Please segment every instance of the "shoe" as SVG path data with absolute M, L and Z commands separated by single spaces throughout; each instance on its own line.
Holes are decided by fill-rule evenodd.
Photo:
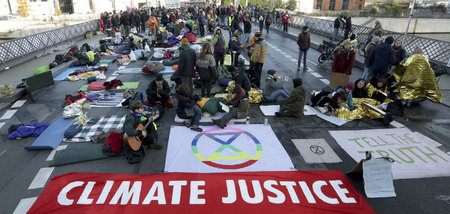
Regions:
M 188 128 L 190 128 L 192 125 L 190 121 L 183 121 L 183 124 Z
M 213 119 L 212 122 L 216 125 L 222 129 L 224 129 L 225 126 L 224 125 L 220 120 L 217 120 Z
M 306 67 L 305 66 L 303 70 L 306 71 L 308 71 L 310 69 Z
M 147 149 L 156 150 L 161 150 L 162 148 L 162 146 L 161 145 L 152 143 L 153 144 L 149 144 L 147 147 Z
M 199 132 L 200 132 L 204 131 L 199 127 L 197 126 L 193 126 L 192 128 L 191 126 L 191 130 Z
M 300 66 L 298 66 L 297 69 L 297 71 L 300 71 Z

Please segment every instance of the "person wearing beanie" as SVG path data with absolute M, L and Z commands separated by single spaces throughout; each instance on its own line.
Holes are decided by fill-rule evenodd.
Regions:
M 179 58 L 178 71 L 177 71 L 181 78 L 182 83 L 185 83 L 189 85 L 190 91 L 191 92 L 193 92 L 193 86 L 192 77 L 194 73 L 195 69 L 194 69 L 196 62 L 197 57 L 196 52 L 192 49 L 190 48 L 189 41 L 185 38 L 183 38 L 181 42 L 181 46 L 179 49 L 180 53 Z
M 366 46 L 364 53 L 364 60 L 365 58 L 364 65 L 364 70 L 363 74 L 361 78 L 362 78 L 367 82 L 369 81 L 372 73 L 372 69 L 370 65 L 369 67 L 369 57 L 370 53 L 374 50 L 375 47 L 381 43 L 381 38 L 377 36 L 375 36 L 371 39 L 373 40 Z
M 214 118 L 212 121 L 213 123 L 222 129 L 227 125 L 230 120 L 234 118 L 238 119 L 242 119 L 248 117 L 250 108 L 250 104 L 249 99 L 245 96 L 246 92 L 245 91 L 240 85 L 236 84 L 231 95 L 231 99 L 232 107 L 231 107 L 229 112 L 225 114 L 222 118 L 215 120 Z
M 280 107 L 280 111 L 274 114 L 278 117 L 288 116 L 289 117 L 302 117 L 304 114 L 304 109 L 306 97 L 306 90 L 303 88 L 302 83 L 302 79 L 298 78 L 292 80 L 294 89 L 293 89 L 290 95 L 286 100 L 284 104 Z
M 396 61 L 395 55 L 392 46 L 394 39 L 391 35 L 385 39 L 385 42 L 375 47 L 373 51 L 371 53 L 370 52 L 368 65 L 373 67 L 372 68 L 372 78 L 377 78 L 377 79 L 385 77 L 391 67 L 391 65 L 394 65 Z
M 150 105 L 156 105 L 160 111 L 160 115 L 160 119 L 164 111 L 164 107 L 169 100 L 170 96 L 170 89 L 169 85 L 167 81 L 163 79 L 162 74 L 157 74 L 155 80 L 151 81 L 146 91 L 147 99 L 148 100 Z
M 211 42 L 214 47 L 214 57 L 216 61 L 216 62 L 217 67 L 219 65 L 223 66 L 224 63 L 225 49 L 227 46 L 227 44 L 224 36 L 221 29 L 222 28 L 216 27 L 214 31 L 214 34 L 211 39 Z
M 307 51 L 309 50 L 310 46 L 310 36 L 309 32 L 310 30 L 308 26 L 303 26 L 302 31 L 298 36 L 297 41 L 297 42 L 299 49 L 299 54 L 297 71 L 300 71 L 300 66 L 302 58 L 303 55 L 303 70 L 306 71 L 308 70 L 306 63 L 307 55 Z
M 266 57 L 266 56 L 268 45 L 264 40 L 264 38 L 262 37 L 260 32 L 256 33 L 255 34 L 255 47 L 251 57 L 250 61 L 253 62 L 253 71 L 255 78 L 255 86 L 260 87 L 261 76 L 262 70 Z
M 287 98 L 288 98 L 290 94 L 287 90 L 283 85 L 283 81 L 285 78 L 284 76 L 280 76 L 280 79 L 278 79 L 278 75 L 276 71 L 274 70 L 269 70 L 267 71 L 268 75 L 265 81 L 265 87 L 264 91 L 263 102 L 268 102 L 266 103 L 272 102 L 276 102 L 279 96 L 281 96 L 286 99 Z

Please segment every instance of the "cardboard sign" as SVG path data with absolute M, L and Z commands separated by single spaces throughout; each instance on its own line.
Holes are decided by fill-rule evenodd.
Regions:
M 210 213 L 218 214 L 223 213 L 356 213 L 375 213 L 367 203 L 340 171 L 321 171 L 257 172 L 225 173 L 168 173 L 149 175 L 110 174 L 82 173 L 71 173 L 53 178 L 41 194 L 28 213 L 62 213 L 66 214 L 93 213 Z

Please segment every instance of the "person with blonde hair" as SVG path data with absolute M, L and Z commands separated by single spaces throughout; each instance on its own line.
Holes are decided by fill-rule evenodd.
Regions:
M 199 74 L 200 78 L 201 86 L 201 96 L 204 97 L 210 97 L 211 83 L 214 78 L 216 78 L 216 64 L 215 60 L 210 43 L 207 43 L 203 44 L 202 48 L 198 56 L 196 63 L 197 70 Z
M 343 85 L 349 82 L 349 78 L 352 73 L 352 69 L 355 64 L 355 53 L 352 49 L 351 41 L 347 40 L 344 40 L 341 46 L 337 48 L 337 51 L 334 58 L 332 66 L 332 71 L 330 79 L 330 86 L 335 90 L 339 85 Z

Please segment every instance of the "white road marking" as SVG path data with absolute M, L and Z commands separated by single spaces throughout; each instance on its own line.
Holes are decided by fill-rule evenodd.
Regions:
M 329 80 L 325 79 L 320 79 L 322 82 L 328 85 L 330 82 Z
M 0 123 L 0 128 L 2 128 L 5 124 L 5 122 L 1 122 L 3 123 Z
M 314 72 L 310 73 L 310 74 L 317 78 L 322 78 L 322 76 L 320 74 Z
M 67 148 L 67 145 L 61 145 L 56 148 L 57 149 L 52 150 L 48 157 L 46 161 L 52 161 L 56 153 L 56 151 L 58 151 L 63 150 Z
M 394 120 L 395 121 L 393 121 L 389 124 L 393 126 L 396 128 L 401 128 L 406 127 L 404 125 Z
M 18 108 L 22 106 L 27 100 L 19 100 L 15 102 L 11 107 L 12 108 Z
M 0 120 L 6 119 L 10 119 L 17 111 L 18 110 L 7 110 L 4 115 L 0 118 Z
M 31 198 L 26 198 L 21 200 L 17 206 L 13 214 L 23 214 L 27 213 L 29 209 L 30 209 L 37 199 L 37 197 L 33 197 Z
M 33 180 L 28 189 L 35 189 L 44 187 L 48 179 L 52 173 L 54 169 L 54 167 L 46 167 L 40 169 Z
M 113 80 L 117 77 L 115 76 L 110 76 L 106 81 L 108 82 Z
M 0 153 L 0 156 L 4 154 L 7 150 L 6 148 L 4 151 Z
M 308 59 L 307 60 L 307 61 L 315 66 L 318 66 L 318 64 Z

